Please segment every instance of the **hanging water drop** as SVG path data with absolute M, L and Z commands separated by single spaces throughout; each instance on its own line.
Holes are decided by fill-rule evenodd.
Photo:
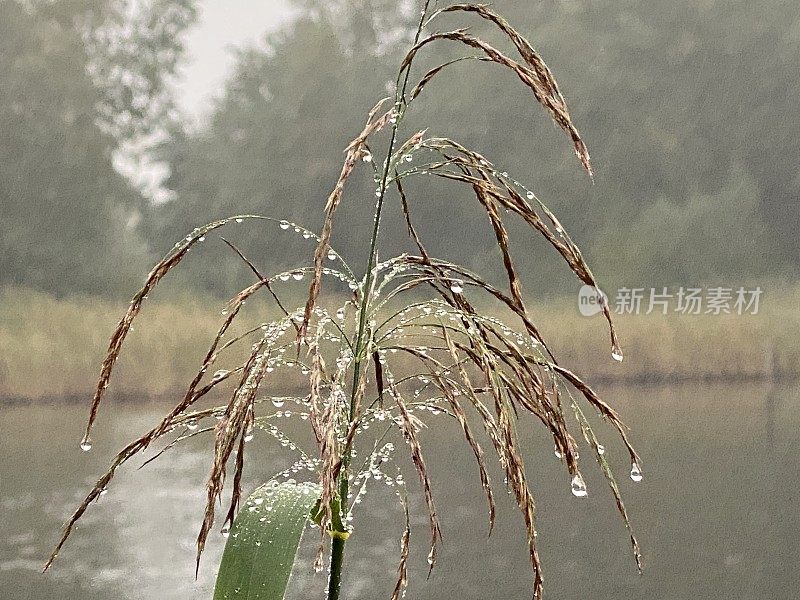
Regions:
M 237 218 L 236 217 L 235 222 L 241 224 L 243 221 L 243 219 L 241 218 Z
M 226 525 L 221 531 L 221 533 L 224 538 L 228 538 L 230 531 L 228 527 Z
M 253 428 L 249 428 L 245 434 L 244 439 L 245 442 L 249 442 L 253 440 L 254 436 L 254 432 Z
M 573 495 L 577 497 L 586 497 L 588 493 L 585 483 L 581 474 L 577 473 L 573 478 L 571 484 L 571 490 Z
M 529 200 L 533 200 L 535 197 L 534 193 L 532 191 L 528 191 L 527 194 L 527 199 Z
M 363 162 L 368 163 L 372 161 L 373 157 L 371 153 L 367 151 L 363 154 L 362 159 Z
M 282 273 L 279 275 L 279 279 L 282 281 L 287 281 L 290 279 L 291 275 L 290 273 Z
M 279 408 L 283 407 L 285 403 L 284 399 L 280 398 L 272 398 L 272 404 L 276 407 L 274 408 Z
M 288 221 L 284 220 L 283 219 L 280 223 L 280 228 L 284 230 L 288 230 L 290 226 L 290 224 Z
M 600 455 L 604 455 L 605 453 L 605 449 L 603 445 L 599 444 L 597 444 L 597 453 Z
M 631 480 L 638 483 L 638 482 L 642 481 L 643 477 L 642 471 L 637 462 L 633 461 L 631 468 L 630 475 Z
M 92 448 L 92 442 L 88 436 L 82 439 L 80 443 L 80 447 L 82 451 L 87 452 L 91 450 Z
M 193 431 L 198 429 L 198 422 L 196 419 L 192 418 L 186 422 L 186 428 Z
M 624 361 L 623 360 L 624 356 L 620 347 L 615 345 L 612 349 L 612 357 L 615 361 L 620 362 Z
M 297 271 L 292 273 L 292 276 L 294 280 L 299 281 L 303 279 L 304 275 L 305 274 L 301 271 Z
M 332 250 L 329 250 L 327 254 L 327 258 L 332 261 L 335 260 L 336 260 L 337 256 L 336 252 Z
M 463 291 L 463 282 L 459 280 L 453 280 L 450 284 L 450 289 L 453 293 L 457 294 L 461 294 Z

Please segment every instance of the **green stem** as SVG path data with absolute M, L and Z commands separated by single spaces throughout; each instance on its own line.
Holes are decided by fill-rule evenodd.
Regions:
M 341 537 L 334 537 L 332 541 L 332 551 L 330 569 L 330 573 L 328 589 L 328 600 L 338 600 L 340 596 L 342 567 L 344 555 L 345 539 Z
M 406 69 L 402 83 L 397 89 L 395 99 L 396 119 L 392 126 L 391 136 L 379 186 L 379 194 L 374 217 L 372 233 L 359 315 L 357 335 L 353 351 L 354 359 L 354 368 L 348 416 L 348 425 L 354 421 L 356 408 L 355 401 L 361 376 L 362 364 L 365 357 L 365 337 L 367 318 L 369 311 L 369 300 L 374 280 L 374 270 L 377 263 L 377 244 L 392 155 L 396 144 L 398 129 L 402 115 L 400 110 L 401 102 L 405 102 L 405 94 L 410 74 L 410 64 Z M 342 568 L 346 538 L 335 535 L 332 540 L 328 600 L 339 600 Z M 342 458 L 342 467 L 339 474 L 339 492 L 341 516 L 343 523 L 348 510 L 347 501 L 349 490 L 349 469 L 352 457 L 351 450 L 348 446 Z M 414 45 L 419 40 L 431 0 L 426 0 L 415 36 Z

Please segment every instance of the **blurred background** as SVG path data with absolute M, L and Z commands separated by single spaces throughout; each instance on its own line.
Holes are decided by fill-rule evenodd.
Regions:
M 800 9 L 791 1 L 497 0 L 493 7 L 533 42 L 556 75 L 593 158 L 595 181 L 587 179 L 565 138 L 514 77 L 490 64 L 458 64 L 428 86 L 405 120 L 408 136 L 421 128 L 472 147 L 530 188 L 553 210 L 580 247 L 615 309 L 626 357 L 621 365 L 611 361 L 602 321 L 579 311 L 578 282 L 552 250 L 519 224 L 511 225 L 514 248 L 535 318 L 565 364 L 586 373 L 629 423 L 645 463 L 645 482 L 623 489 L 646 552 L 647 573 L 635 576 L 611 500 L 599 492 L 577 508 L 553 464 L 536 465 L 548 590 L 556 598 L 793 598 L 800 582 L 792 566 L 800 561 L 797 470 L 799 287 L 800 166 Z M 342 150 L 360 130 L 369 109 L 390 90 L 421 7 L 411 0 L 0 0 L 0 588 L 8 599 L 209 598 L 218 541 L 195 582 L 191 556 L 209 450 L 199 443 L 173 455 L 173 462 L 126 475 L 79 530 L 50 575 L 37 574 L 59 525 L 118 446 L 154 422 L 165 399 L 191 377 L 228 298 L 253 280 L 248 268 L 214 235 L 152 294 L 112 387 L 116 406 L 106 413 L 90 458 L 77 449 L 88 400 L 110 331 L 154 262 L 197 225 L 233 214 L 260 213 L 319 229 L 324 202 L 341 169 Z M 486 547 L 481 500 L 461 494 L 472 470 L 444 444 L 435 466 L 447 480 L 443 568 L 426 584 L 420 576 L 408 591 L 411 598 L 524 598 L 529 585 L 517 516 L 510 510 Z M 481 209 L 455 186 L 426 182 L 411 189 L 416 224 L 431 253 L 465 262 L 491 280 L 502 280 L 502 263 Z M 365 514 L 363 545 L 352 544 L 351 598 L 387 597 L 393 583 L 397 531 L 387 535 L 383 514 Z M 265 272 L 309 264 L 313 243 L 268 227 L 245 224 L 226 234 Z M 364 255 L 373 202 L 371 174 L 363 168 L 354 175 L 334 233 L 334 246 L 354 264 Z M 411 249 L 394 201 L 382 229 L 384 256 Z M 463 16 L 441 18 L 440 29 L 465 25 L 503 50 L 508 43 L 483 22 Z M 317 580 L 307 568 L 293 579 L 296 597 L 319 597 Z M 698 289 L 706 302 L 696 314 L 680 310 L 679 297 L 687 289 Z M 428 67 L 463 52 L 443 41 L 421 61 Z M 713 310 L 707 298 L 713 289 L 731 290 L 727 309 Z M 268 450 L 252 482 L 283 466 Z M 758 304 L 736 307 L 737 290 L 759 291 Z M 623 290 L 642 290 L 641 307 L 625 304 Z M 669 294 L 669 307 L 649 306 L 651 291 Z M 530 453 L 553 455 L 532 433 Z M 299 300 L 303 283 L 285 292 Z

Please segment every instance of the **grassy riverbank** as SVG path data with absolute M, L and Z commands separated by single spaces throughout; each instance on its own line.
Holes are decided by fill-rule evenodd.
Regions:
M 562 363 L 586 375 L 590 381 L 617 379 L 634 380 L 753 379 L 800 374 L 800 311 L 800 287 L 765 295 L 759 315 L 728 315 L 714 316 L 656 315 L 618 316 L 616 320 L 627 358 L 620 364 L 611 360 L 607 334 L 601 317 L 586 318 L 579 315 L 573 298 L 531 306 L 531 312 Z M 25 289 L 7 289 L 0 292 L 0 397 L 36 399 L 90 395 L 98 373 L 100 361 L 115 323 L 125 309 L 125 304 L 90 298 L 58 299 Z M 222 318 L 223 301 L 200 301 L 189 297 L 154 301 L 145 307 L 127 343 L 112 383 L 113 391 L 131 395 L 160 395 L 181 388 L 192 376 Z M 247 310 L 254 312 L 260 308 L 252 304 Z

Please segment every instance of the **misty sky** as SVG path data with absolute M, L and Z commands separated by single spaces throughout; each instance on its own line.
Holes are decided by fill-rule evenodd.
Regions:
M 201 10 L 197 26 L 189 33 L 186 64 L 182 72 L 182 78 L 178 83 L 178 103 L 193 118 L 201 118 L 208 112 L 212 98 L 221 91 L 224 81 L 232 66 L 234 56 L 231 48 L 258 42 L 263 34 L 291 18 L 292 12 L 286 0 L 203 0 L 198 4 Z

